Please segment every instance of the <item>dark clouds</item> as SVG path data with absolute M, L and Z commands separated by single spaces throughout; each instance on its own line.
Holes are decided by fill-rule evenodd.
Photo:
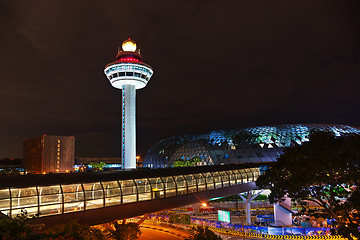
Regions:
M 125 38 L 132 37 L 141 49 L 144 60 L 154 68 L 155 73 L 147 87 L 137 92 L 138 151 L 144 155 L 147 148 L 160 139 L 183 133 L 203 132 L 212 129 L 225 129 L 267 124 L 300 123 L 334 123 L 360 125 L 359 103 L 360 57 L 360 2 L 356 0 L 350 1 L 270 1 L 264 0 L 248 1 L 7 1 L 1 0 L 0 5 L 0 110 L 0 157 L 10 156 L 17 157 L 22 156 L 22 139 L 42 134 L 71 135 L 76 137 L 76 156 L 118 156 L 120 151 L 120 91 L 113 89 L 103 73 L 104 66 L 114 60 L 117 47 Z

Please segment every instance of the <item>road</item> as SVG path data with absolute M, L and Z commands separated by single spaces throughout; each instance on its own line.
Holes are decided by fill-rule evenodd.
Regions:
M 141 226 L 141 231 L 142 233 L 138 239 L 139 240 L 151 240 L 149 239 L 158 240 L 174 240 L 172 239 L 179 240 L 183 240 L 184 238 L 177 236 L 173 234 L 157 230 L 148 228 L 142 228 Z
M 167 232 L 150 228 L 140 227 L 142 233 L 138 240 L 165 240 L 184 240 L 186 235 L 186 234 L 181 237 L 175 235 Z M 219 235 L 222 239 L 223 240 L 242 240 L 243 238 L 244 237 L 226 235 L 220 234 L 216 234 Z M 181 232 L 174 229 L 166 228 L 163 229 L 167 231 L 181 233 Z M 257 240 L 266 239 L 264 238 L 249 238 L 247 237 L 244 239 L 249 240 Z

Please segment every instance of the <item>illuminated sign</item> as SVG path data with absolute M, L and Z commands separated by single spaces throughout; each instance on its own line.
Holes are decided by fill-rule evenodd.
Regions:
M 224 222 L 229 223 L 231 222 L 230 213 L 231 212 L 226 211 L 218 210 L 218 220 Z

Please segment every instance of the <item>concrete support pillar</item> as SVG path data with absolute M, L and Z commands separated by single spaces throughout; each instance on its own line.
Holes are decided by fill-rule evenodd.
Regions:
M 245 210 L 246 208 L 246 223 L 247 225 L 251 225 L 251 202 L 264 190 L 262 190 L 257 193 L 258 194 L 252 195 L 252 192 L 250 191 L 247 192 L 247 198 L 243 197 L 240 193 L 239 195 L 246 204 L 244 205 L 246 205 Z
M 285 196 L 283 201 L 274 204 L 274 216 L 275 224 L 284 227 L 291 227 L 292 225 L 292 215 L 291 204 L 291 200 L 289 197 Z
M 238 198 L 236 198 L 236 212 L 238 212 Z
M 134 85 L 123 85 L 122 92 L 122 161 L 123 169 L 132 169 L 136 168 L 136 104 L 135 100 L 136 90 Z

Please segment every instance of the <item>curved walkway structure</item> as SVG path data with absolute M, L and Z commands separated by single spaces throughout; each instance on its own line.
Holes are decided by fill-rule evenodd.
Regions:
M 23 209 L 30 215 L 40 214 L 38 218 L 33 222 L 44 223 L 48 226 L 76 219 L 81 223 L 86 223 L 91 225 L 109 222 L 114 220 L 132 217 L 208 200 L 215 197 L 228 196 L 251 190 L 256 188 L 255 181 L 260 174 L 260 164 L 235 164 L 231 165 L 191 167 L 164 169 L 144 169 L 111 173 L 87 173 L 9 176 L 0 176 L 0 213 L 14 217 Z

